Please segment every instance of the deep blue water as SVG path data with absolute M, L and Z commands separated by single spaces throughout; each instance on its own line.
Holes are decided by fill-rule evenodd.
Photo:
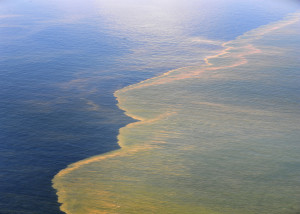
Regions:
M 114 11 L 113 7 L 91 1 L 84 2 L 65 1 L 46 3 L 36 1 L 16 0 L 16 1 L 0 1 L 1 20 L 0 43 L 0 155 L 0 214 L 23 213 L 36 213 L 45 214 L 60 213 L 55 193 L 51 186 L 51 180 L 55 174 L 69 164 L 85 158 L 119 148 L 116 137 L 120 128 L 132 121 L 117 108 L 113 92 L 118 89 L 180 66 L 187 66 L 189 62 L 174 60 L 172 49 L 156 50 L 155 55 L 151 49 L 152 42 L 165 43 L 169 38 L 173 41 L 165 46 L 176 45 L 177 40 L 176 35 L 156 34 L 143 34 L 143 26 L 133 23 L 123 26 L 122 21 L 118 22 L 117 17 L 125 18 Z M 161 6 L 162 10 L 168 8 L 165 13 L 182 11 L 178 18 L 184 21 L 162 27 L 173 29 L 180 28 L 187 36 L 201 36 L 209 39 L 227 41 L 247 31 L 269 22 L 279 20 L 287 14 L 294 11 L 299 7 L 297 1 L 267 1 L 263 4 L 258 1 L 220 1 L 214 0 L 204 4 L 200 1 L 180 2 L 173 7 Z M 134 4 L 137 8 L 150 6 L 143 1 Z M 144 54 L 134 54 L 136 49 L 145 50 Z M 200 59 L 194 54 L 191 61 Z M 159 24 L 150 20 L 154 27 Z M 155 60 L 147 62 L 148 57 Z

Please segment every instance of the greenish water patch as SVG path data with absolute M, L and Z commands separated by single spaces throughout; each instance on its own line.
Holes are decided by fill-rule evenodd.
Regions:
M 300 13 L 292 15 L 281 21 L 258 28 L 239 37 L 235 40 L 224 44 L 225 50 L 216 56 L 208 57 L 206 65 L 179 69 L 125 88 L 115 93 L 121 109 L 125 110 L 126 114 L 139 121 L 120 129 L 118 138 L 121 149 L 75 163 L 58 173 L 53 180 L 53 185 L 57 192 L 62 212 L 81 214 L 92 213 L 154 213 L 249 214 L 290 214 L 299 212 L 300 185 L 299 134 L 300 109 L 299 58 L 300 33 L 299 29 Z

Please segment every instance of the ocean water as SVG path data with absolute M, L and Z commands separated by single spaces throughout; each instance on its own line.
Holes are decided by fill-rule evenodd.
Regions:
M 1 19 L 0 44 L 1 57 L 0 90 L 0 213 L 61 213 L 57 200 L 56 191 L 62 204 L 61 210 L 68 213 L 283 213 L 299 213 L 299 172 L 298 146 L 299 132 L 299 77 L 298 68 L 299 30 L 298 15 L 289 15 L 299 8 L 298 1 L 209 1 L 129 1 L 53 1 L 49 2 L 17 0 L 0 2 Z M 155 76 L 159 77 L 139 83 Z M 171 70 L 167 75 L 158 76 Z

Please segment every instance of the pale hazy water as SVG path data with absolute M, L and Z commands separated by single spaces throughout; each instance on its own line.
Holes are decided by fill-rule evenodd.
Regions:
M 282 19 L 287 14 L 296 10 L 298 6 L 297 1 L 254 1 L 191 1 L 187 3 L 179 1 L 121 1 L 90 1 L 82 3 L 78 1 L 18 1 L 1 1 L 1 42 L 1 85 L 1 124 L 1 160 L 0 213 L 59 213 L 55 193 L 51 186 L 51 180 L 56 173 L 71 163 L 95 155 L 118 149 L 117 138 L 118 130 L 133 120 L 124 116 L 117 107 L 113 92 L 126 86 L 179 67 L 201 65 L 205 56 L 215 54 L 222 49 L 221 44 L 261 25 Z M 118 171 L 111 162 L 107 170 L 113 172 Z

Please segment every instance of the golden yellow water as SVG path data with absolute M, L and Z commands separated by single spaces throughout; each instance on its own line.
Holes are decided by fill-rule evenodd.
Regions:
M 95 214 L 99 213 L 120 214 L 139 214 L 143 213 L 168 214 L 265 214 L 297 214 L 300 210 L 300 162 L 299 158 L 300 120 L 299 100 L 300 40 L 300 14 L 292 14 L 284 20 L 255 29 L 239 37 L 235 40 L 223 44 L 225 50 L 217 55 L 206 58 L 206 64 L 200 67 L 190 67 L 177 69 L 160 76 L 127 87 L 115 92 L 119 107 L 129 116 L 139 121 L 120 129 L 118 138 L 121 149 L 74 163 L 58 173 L 53 180 L 53 186 L 57 191 L 58 199 L 61 204 L 61 210 L 69 214 Z

